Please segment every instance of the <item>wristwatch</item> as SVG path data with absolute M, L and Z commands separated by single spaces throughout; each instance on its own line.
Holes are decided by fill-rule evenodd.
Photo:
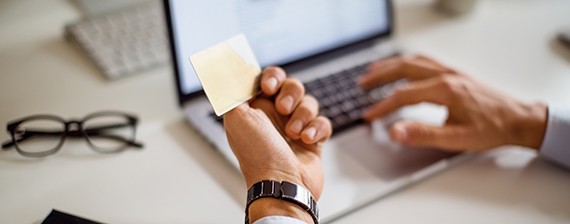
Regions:
M 245 223 L 249 224 L 249 217 L 248 210 L 251 203 L 259 198 L 270 197 L 281 199 L 291 202 L 299 206 L 308 212 L 311 216 L 315 224 L 319 224 L 319 213 L 316 201 L 313 198 L 308 190 L 301 186 L 290 182 L 284 181 L 280 182 L 272 180 L 264 180 L 254 184 L 247 192 Z

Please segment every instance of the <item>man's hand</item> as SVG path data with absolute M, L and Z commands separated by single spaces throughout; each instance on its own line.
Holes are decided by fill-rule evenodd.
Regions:
M 469 77 L 432 60 L 425 57 L 419 56 L 411 58 L 396 57 L 376 62 L 371 65 L 368 73 L 359 78 L 359 84 L 365 88 L 370 88 L 400 79 L 405 79 L 409 81 L 409 85 L 398 89 L 390 96 L 368 109 L 363 115 L 366 120 L 382 117 L 402 107 L 423 102 L 428 102 L 446 106 L 448 110 L 448 117 L 443 127 L 436 127 L 412 121 L 400 121 L 391 126 L 390 135 L 393 140 L 410 146 L 429 146 L 454 151 L 480 151 L 507 144 L 520 145 L 538 149 L 542 142 L 546 126 L 547 116 L 547 110 L 545 104 L 527 104 L 496 91 Z
M 303 84 L 294 79 L 286 78 L 285 72 L 279 68 L 266 68 L 263 73 L 261 79 L 261 88 L 263 95 L 237 107 L 224 115 L 224 123 L 229 143 L 238 160 L 248 188 L 258 181 L 265 180 L 287 181 L 302 185 L 310 191 L 315 199 L 319 199 L 323 188 L 323 171 L 321 165 L 321 144 L 331 136 L 332 130 L 330 122 L 325 118 L 318 115 L 318 102 L 312 96 L 306 96 Z M 287 215 L 302 219 L 310 223 L 312 219 L 304 212 L 291 203 L 269 198 L 256 200 L 250 207 L 250 218 L 252 222 L 266 215 Z M 299 216 L 291 213 L 297 212 Z

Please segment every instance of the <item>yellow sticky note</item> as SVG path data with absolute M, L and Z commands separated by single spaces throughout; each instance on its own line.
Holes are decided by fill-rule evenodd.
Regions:
M 214 110 L 215 114 L 220 116 L 239 105 L 254 97 L 259 91 L 259 79 L 261 69 L 244 35 L 240 34 L 214 46 L 190 56 L 190 61 Z

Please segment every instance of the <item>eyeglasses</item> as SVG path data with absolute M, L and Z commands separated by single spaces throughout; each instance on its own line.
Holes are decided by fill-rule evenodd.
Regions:
M 79 121 L 75 120 L 67 121 L 59 117 L 51 115 L 36 115 L 22 118 L 8 123 L 6 128 L 12 139 L 2 144 L 2 150 L 8 150 L 15 146 L 18 153 L 27 157 L 44 157 L 58 152 L 66 138 L 84 138 L 92 149 L 100 153 L 115 153 L 120 152 L 129 147 L 142 148 L 143 144 L 135 142 L 136 127 L 138 120 L 135 116 L 120 112 L 110 111 L 105 111 L 91 114 Z

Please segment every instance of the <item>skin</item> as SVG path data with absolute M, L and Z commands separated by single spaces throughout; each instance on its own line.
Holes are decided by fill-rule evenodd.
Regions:
M 442 126 L 432 126 L 413 121 L 405 120 L 397 122 L 390 128 L 390 137 L 395 141 L 405 145 L 434 147 L 451 151 L 483 151 L 503 145 L 520 145 L 539 150 L 542 143 L 547 121 L 547 106 L 541 103 L 525 103 L 488 87 L 474 79 L 426 57 L 395 57 L 373 63 L 366 74 L 357 79 L 362 88 L 368 89 L 400 79 L 407 79 L 409 84 L 396 90 L 392 95 L 377 103 L 364 112 L 363 117 L 368 121 L 383 117 L 403 107 L 423 102 L 427 102 L 446 106 L 448 110 L 448 118 Z M 230 145 L 238 160 L 248 188 L 258 181 L 267 180 L 288 181 L 302 185 L 310 191 L 315 199 L 319 200 L 323 187 L 323 172 L 321 164 L 321 143 L 329 139 L 332 132 L 330 123 L 326 118 L 318 116 L 318 102 L 310 96 L 306 96 L 302 84 L 297 80 L 286 78 L 285 72 L 278 68 L 269 68 L 263 71 L 261 80 L 262 96 L 239 106 L 224 115 L 224 123 Z M 313 222 L 308 213 L 292 203 L 272 198 L 263 198 L 252 203 L 248 212 L 252 222 L 266 216 L 277 215 L 293 217 L 311 223 Z
M 321 164 L 321 144 L 331 136 L 332 130 L 329 120 L 318 115 L 318 103 L 313 97 L 305 95 L 304 87 L 298 80 L 287 78 L 284 71 L 280 68 L 270 67 L 263 71 L 261 79 L 262 96 L 256 98 L 235 108 L 224 115 L 224 125 L 229 143 L 240 164 L 240 168 L 248 188 L 258 181 L 265 180 L 288 181 L 298 184 L 308 189 L 317 201 L 320 197 L 323 187 L 323 172 Z M 250 206 L 249 215 L 251 222 L 268 215 L 282 215 L 297 218 L 312 224 L 312 219 L 308 213 L 293 203 L 271 198 L 265 198 L 254 201 Z
M 402 107 L 423 102 L 427 102 L 446 106 L 448 110 L 448 117 L 443 126 L 439 127 L 406 120 L 395 123 L 390 130 L 392 140 L 409 146 L 429 146 L 451 151 L 482 151 L 504 145 L 520 145 L 539 150 L 545 132 L 547 120 L 547 106 L 541 103 L 525 103 L 488 87 L 474 79 L 424 56 L 417 56 L 411 58 L 395 57 L 373 63 L 368 72 L 359 78 L 358 82 L 364 88 L 371 88 L 400 79 L 407 79 L 410 84 L 397 90 L 390 96 L 374 105 L 364 112 L 364 119 L 371 120 L 382 117 Z

